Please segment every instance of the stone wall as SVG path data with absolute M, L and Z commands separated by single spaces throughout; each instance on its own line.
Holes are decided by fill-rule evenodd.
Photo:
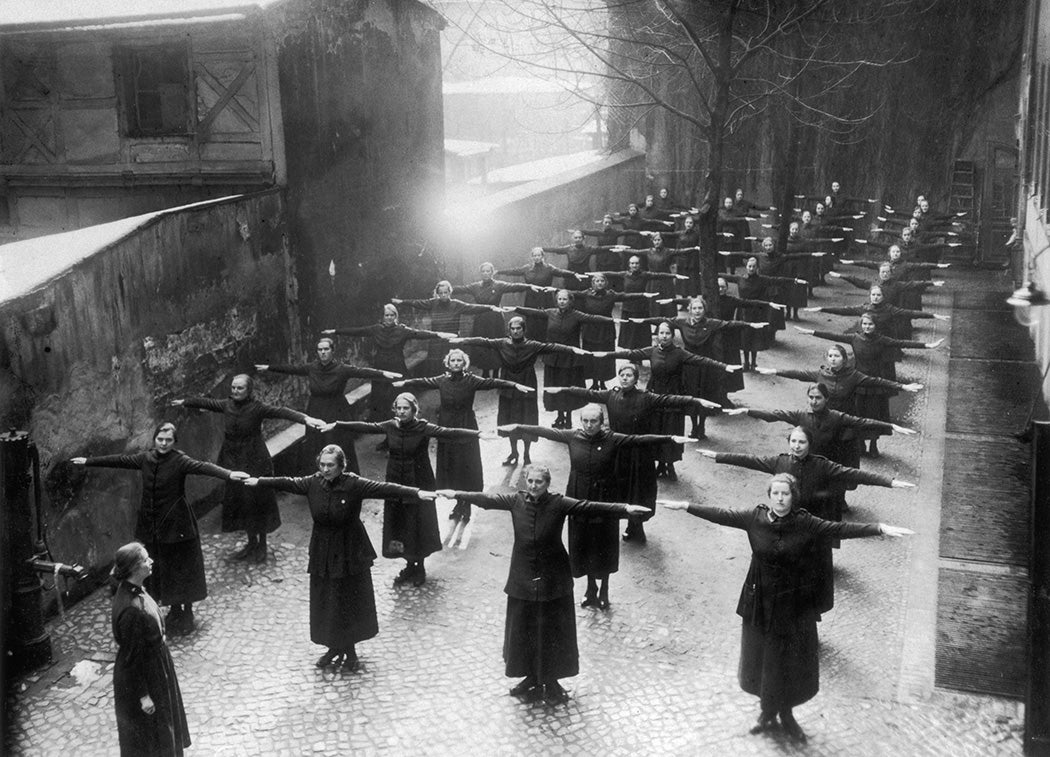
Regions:
M 65 462 L 69 457 L 137 451 L 148 447 L 153 427 L 163 419 L 179 424 L 179 447 L 195 457 L 214 460 L 221 438 L 221 420 L 214 415 L 168 408 L 170 399 L 192 395 L 225 395 L 229 377 L 258 363 L 301 358 L 295 284 L 281 193 L 273 191 L 153 215 L 133 232 L 112 242 L 28 293 L 0 303 L 0 426 L 27 429 L 40 451 L 49 546 L 57 559 L 94 567 L 108 563 L 115 548 L 131 538 L 139 499 L 139 478 L 128 471 L 74 469 Z M 304 391 L 300 381 L 270 381 L 257 392 L 269 400 L 296 402 Z M 192 477 L 188 493 L 193 501 L 216 489 L 214 480 Z

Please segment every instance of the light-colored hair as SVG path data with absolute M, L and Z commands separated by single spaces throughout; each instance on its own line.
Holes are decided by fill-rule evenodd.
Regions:
M 773 483 L 786 483 L 791 493 L 793 507 L 797 504 L 800 498 L 800 489 L 798 481 L 796 477 L 789 473 L 777 473 L 770 478 L 767 484 L 767 498 L 771 493 Z
M 323 447 L 317 455 L 316 462 L 319 465 L 321 457 L 327 454 L 334 455 L 341 470 L 346 468 L 346 456 L 344 450 L 338 445 L 330 444 Z
M 453 287 L 450 281 L 446 280 L 441 280 L 436 283 L 432 294 L 436 297 L 438 296 L 438 290 L 443 287 L 447 287 L 451 295 Z
M 549 485 L 551 481 L 551 472 L 549 467 L 541 464 L 532 463 L 525 467 L 524 473 L 527 477 L 530 472 L 538 474 L 544 478 Z
M 254 389 L 254 380 L 248 373 L 235 374 L 231 379 L 231 383 L 238 379 L 245 379 L 247 387 L 247 397 L 251 399 Z
M 450 369 L 450 361 L 453 356 L 461 357 L 464 361 L 464 371 L 470 368 L 470 359 L 468 354 L 464 351 L 457 348 L 452 348 L 443 359 L 443 363 L 446 369 Z
M 394 408 L 400 400 L 405 400 L 413 407 L 414 413 L 418 414 L 419 408 L 419 402 L 413 393 L 404 392 L 399 394 L 395 397 L 391 407 Z
M 395 320 L 399 320 L 399 312 L 396 306 L 392 303 L 388 303 L 383 306 L 384 314 L 387 310 L 392 311 L 395 316 Z
M 144 545 L 136 540 L 120 547 L 115 554 L 114 562 L 109 575 L 116 583 L 127 579 L 142 560 L 144 554 L 148 554 Z
M 597 412 L 599 416 L 601 425 L 605 425 L 606 418 L 605 409 L 603 405 L 596 403 L 590 403 L 581 408 L 581 419 L 584 412 Z

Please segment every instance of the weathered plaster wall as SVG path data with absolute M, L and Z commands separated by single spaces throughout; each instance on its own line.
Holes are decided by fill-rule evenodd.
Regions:
M 440 16 L 420 3 L 319 0 L 295 0 L 273 10 L 271 31 L 277 50 L 288 169 L 289 228 L 295 240 L 304 329 L 311 333 L 326 327 L 375 319 L 382 304 L 409 279 L 433 280 L 437 266 L 432 225 L 443 205 L 443 150 L 440 55 Z
M 96 567 L 109 561 L 115 548 L 131 538 L 140 485 L 134 473 L 101 469 L 75 470 L 65 462 L 69 457 L 136 451 L 147 447 L 156 422 L 173 419 L 180 427 L 179 447 L 195 457 L 213 460 L 222 437 L 219 417 L 168 408 L 170 399 L 189 395 L 224 394 L 230 376 L 250 369 L 253 364 L 301 357 L 295 290 L 282 197 L 276 190 L 232 201 L 162 215 L 133 234 L 90 257 L 31 293 L 0 303 L 0 426 L 28 429 L 41 454 L 49 544 L 57 558 Z M 295 402 L 302 391 L 301 383 L 275 380 L 259 386 L 259 394 L 273 400 Z M 213 479 L 190 478 L 189 496 L 195 500 L 216 489 Z

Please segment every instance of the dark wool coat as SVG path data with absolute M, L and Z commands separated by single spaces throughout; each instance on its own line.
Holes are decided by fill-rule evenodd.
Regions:
M 273 464 L 262 433 L 262 422 L 267 419 L 282 419 L 304 424 L 307 415 L 287 408 L 272 406 L 253 399 L 238 401 L 232 399 L 186 398 L 183 406 L 222 413 L 224 420 L 224 440 L 216 463 L 232 470 L 244 471 L 254 476 L 267 476 L 273 474 Z M 252 533 L 272 533 L 281 523 L 275 495 L 270 491 L 254 489 L 238 484 L 226 484 L 222 508 L 222 530 L 226 532 L 243 530 Z
M 191 742 L 180 690 L 172 658 L 165 642 L 163 623 L 157 604 L 143 588 L 124 580 L 118 586 L 112 601 L 111 622 L 113 635 L 118 647 L 113 673 L 114 698 L 121 756 L 128 757 L 182 755 Z M 155 711 L 151 716 L 142 711 L 141 698 L 148 695 L 155 705 Z

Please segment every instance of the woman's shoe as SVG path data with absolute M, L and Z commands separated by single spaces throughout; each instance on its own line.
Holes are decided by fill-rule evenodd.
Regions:
M 543 698 L 546 703 L 551 704 L 562 704 L 568 701 L 569 697 L 568 693 L 557 681 L 544 684 L 543 689 Z
M 808 740 L 806 735 L 791 712 L 781 712 L 780 717 L 781 723 L 786 733 L 794 740 L 803 744 Z
M 356 652 L 346 652 L 340 666 L 343 671 L 350 672 L 355 672 L 359 667 L 359 661 Z
M 519 458 L 517 453 L 512 453 L 503 461 L 502 466 L 510 466 L 517 465 Z
M 252 555 L 255 544 L 252 542 L 248 542 L 241 548 L 231 553 L 227 557 L 228 560 L 239 561 L 248 559 Z
M 400 585 L 412 579 L 413 575 L 413 566 L 407 564 L 395 577 L 393 581 L 394 586 Z
M 598 606 L 598 601 L 595 595 L 588 593 L 583 600 L 580 605 L 581 608 L 585 608 Z
M 332 664 L 338 653 L 334 650 L 330 649 L 315 662 L 315 667 L 322 669 Z
M 537 682 L 535 678 L 531 676 L 528 676 L 509 690 L 510 695 L 518 697 L 527 695 L 531 691 L 537 687 Z
M 413 573 L 411 580 L 412 585 L 416 587 L 422 586 L 426 581 L 426 573 L 425 568 L 420 564 Z
M 669 481 L 677 481 L 678 477 L 673 462 L 665 467 L 665 475 Z
M 749 731 L 750 734 L 755 735 L 776 727 L 777 723 L 777 717 L 775 712 L 761 712 L 755 725 Z

